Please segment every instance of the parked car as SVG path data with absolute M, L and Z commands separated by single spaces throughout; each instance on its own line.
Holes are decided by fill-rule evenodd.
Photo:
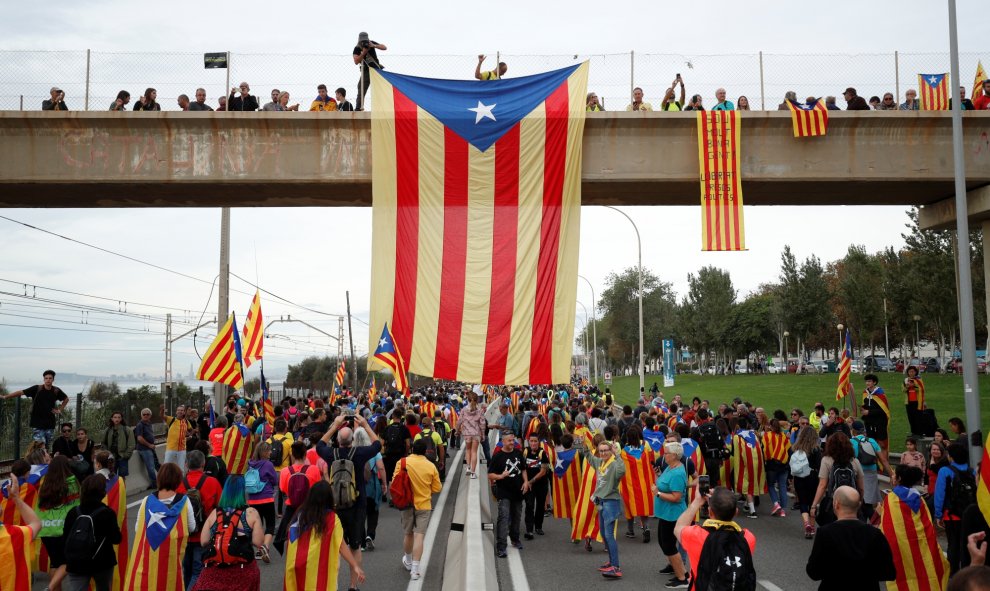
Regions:
M 736 360 L 734 366 L 734 373 L 739 374 L 745 374 L 749 373 L 746 360 Z
M 953 358 L 946 367 L 946 371 L 949 373 L 954 373 L 961 374 L 963 371 L 963 361 L 959 358 Z M 986 357 L 981 356 L 977 358 L 977 371 L 980 373 L 986 373 L 987 369 L 987 362 Z
M 766 369 L 769 374 L 778 374 L 782 373 L 782 366 L 773 361 L 766 361 Z
M 891 372 L 895 371 L 895 365 L 886 356 L 876 355 L 872 355 L 864 357 L 863 364 L 864 370 L 868 372 Z

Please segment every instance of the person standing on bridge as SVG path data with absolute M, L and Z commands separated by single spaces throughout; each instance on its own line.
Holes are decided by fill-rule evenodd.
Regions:
M 51 447 L 57 419 L 68 404 L 68 398 L 64 392 L 53 384 L 56 375 L 54 371 L 49 369 L 43 373 L 43 384 L 16 391 L 3 395 L 2 399 L 7 399 L 25 396 L 33 400 L 29 425 L 32 429 L 32 437 L 33 441 L 43 442 L 47 449 Z

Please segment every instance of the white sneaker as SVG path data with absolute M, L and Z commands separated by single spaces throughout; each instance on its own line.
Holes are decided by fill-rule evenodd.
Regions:
M 403 556 L 402 559 L 402 563 L 404 567 L 407 571 L 412 571 L 412 565 L 411 560 L 407 560 L 405 556 Z
M 412 580 L 419 580 L 421 577 L 421 573 L 417 571 L 411 571 L 410 578 Z

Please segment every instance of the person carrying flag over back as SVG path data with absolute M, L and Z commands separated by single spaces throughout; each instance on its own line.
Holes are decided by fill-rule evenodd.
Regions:
M 942 590 L 948 585 L 949 567 L 946 557 L 938 543 L 933 519 L 919 492 L 912 487 L 921 483 L 924 474 L 919 468 L 902 464 L 896 468 L 892 492 L 886 494 L 878 510 L 880 517 L 880 527 L 890 547 L 896 569 L 896 579 L 886 584 L 889 591 L 905 591 L 913 589 Z
M 887 397 L 882 387 L 878 385 L 879 381 L 876 375 L 871 373 L 864 376 L 866 387 L 863 394 L 862 419 L 865 424 L 867 436 L 876 440 L 882 448 L 883 459 L 886 464 L 886 454 L 889 449 L 889 439 L 890 411 Z
M 343 528 L 334 511 L 332 490 L 328 482 L 321 480 L 311 487 L 304 502 L 297 508 L 288 531 L 288 542 L 285 565 L 284 591 L 322 591 L 335 585 L 339 574 L 339 557 L 343 557 L 357 577 L 360 584 L 366 579 L 364 571 L 354 558 L 348 546 L 343 543 Z

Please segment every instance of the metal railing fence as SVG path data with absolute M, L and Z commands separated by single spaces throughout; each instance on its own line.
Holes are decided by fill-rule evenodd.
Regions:
M 597 93 L 608 110 L 622 110 L 628 104 L 633 86 L 643 87 L 646 99 L 659 109 L 664 93 L 678 72 L 684 78 L 687 98 L 700 93 L 708 107 L 713 103 L 716 88 L 725 88 L 731 101 L 746 95 L 753 109 L 775 110 L 786 91 L 794 90 L 799 98 L 837 96 L 837 104 L 843 107 L 842 90 L 852 85 L 866 98 L 892 91 L 901 103 L 907 88 L 917 88 L 917 74 L 949 71 L 948 53 L 789 54 L 766 53 L 694 55 L 640 53 L 632 50 L 628 53 L 549 55 L 492 54 L 484 66 L 493 68 L 497 58 L 508 63 L 510 78 L 568 66 L 586 60 L 590 62 L 589 90 Z M 207 102 L 213 107 L 241 81 L 247 81 L 262 104 L 268 102 L 272 88 L 287 90 L 304 111 L 316 95 L 316 85 L 324 83 L 332 90 L 343 86 L 354 103 L 359 72 L 350 55 L 254 53 L 230 53 L 228 69 L 204 69 L 203 53 L 179 52 L 24 51 L 0 50 L 0 110 L 38 110 L 54 85 L 64 90 L 67 106 L 73 110 L 107 110 L 121 89 L 130 92 L 133 102 L 149 87 L 155 88 L 163 110 L 178 110 L 176 99 L 181 93 L 193 98 L 197 87 L 207 90 Z M 471 79 L 477 62 L 475 55 L 405 55 L 381 52 L 380 59 L 388 70 L 420 76 Z M 969 94 L 973 81 L 966 72 L 975 72 L 978 59 L 990 56 L 964 52 L 960 57 L 964 79 L 960 81 Z

